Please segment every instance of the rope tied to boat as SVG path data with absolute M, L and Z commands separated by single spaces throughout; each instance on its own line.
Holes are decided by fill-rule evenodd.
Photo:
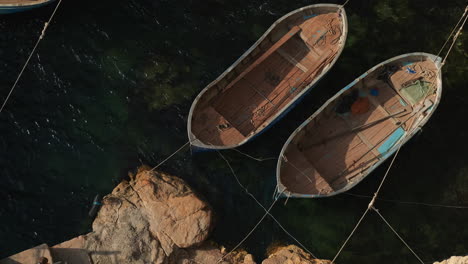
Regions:
M 465 9 L 464 13 L 463 14 L 460 18 L 456 25 L 453 28 L 451 32 L 447 38 L 445 42 L 437 54 L 437 56 L 439 56 L 446 45 L 450 40 L 451 37 L 455 31 L 465 15 L 467 14 L 468 10 L 468 5 Z
M 42 40 L 45 35 L 47 29 L 49 24 L 50 23 L 46 22 L 44 23 L 44 27 L 42 31 L 41 30 L 41 34 L 39 38 Z
M 383 216 L 379 211 L 379 210 L 372 206 L 372 210 L 374 210 L 385 223 L 393 232 L 400 240 L 410 251 L 419 261 L 420 263 L 425 264 L 425 263 L 415 252 L 407 243 L 399 234 L 390 224 Z
M 243 189 L 245 193 L 249 196 L 265 211 L 265 215 L 260 220 L 241 242 L 232 250 L 228 253 L 223 256 L 217 263 L 233 252 L 248 238 L 264 219 L 267 214 L 284 232 L 298 244 L 314 258 L 319 259 L 315 255 L 296 238 L 289 232 L 283 226 L 271 213 L 271 209 L 276 202 L 280 198 L 282 194 L 287 192 L 286 188 L 280 191 L 278 186 L 275 187 L 274 194 L 274 200 L 272 204 L 269 209 L 265 208 L 252 193 L 249 192 L 247 188 L 243 185 L 234 171 L 230 163 L 226 158 L 220 151 L 216 149 L 221 158 L 225 161 L 231 172 L 231 173 L 237 182 L 239 186 Z M 289 194 L 290 196 L 290 191 Z
M 29 55 L 19 74 L 16 79 L 5 99 L 1 107 L 0 108 L 0 113 L 2 112 L 13 92 L 16 87 L 26 68 L 29 63 L 39 44 L 44 37 L 46 31 L 48 27 L 52 21 L 62 1 L 63 0 L 59 0 L 59 1 L 56 6 L 49 19 L 45 24 L 43 29 L 41 32 L 41 34 L 36 42 L 36 43 Z
M 188 140 L 190 141 L 188 141 L 184 144 L 162 161 L 151 169 L 150 171 L 154 171 L 155 170 L 166 162 L 179 152 L 184 149 L 187 145 L 191 143 L 192 141 Z
M 268 215 L 269 215 L 271 210 L 278 200 L 279 199 L 274 199 L 272 203 L 269 208 L 265 211 L 265 213 L 250 231 L 233 249 L 224 255 L 216 262 L 217 264 L 219 263 L 225 258 L 234 252 L 249 236 L 253 233 L 266 217 Z
M 238 153 L 247 157 L 253 160 L 261 162 L 266 161 L 273 160 L 277 160 L 277 158 L 276 157 L 272 157 L 262 158 L 260 157 L 258 158 L 248 154 L 241 151 L 236 148 L 234 148 L 231 150 L 238 152 Z
M 368 209 L 372 208 L 372 206 L 373 208 L 377 197 L 377 193 L 374 193 L 374 194 L 369 204 L 368 205 Z
M 284 204 L 286 207 L 288 200 L 289 202 L 289 198 L 291 197 L 291 192 L 288 191 L 286 200 L 285 200 Z M 278 196 L 279 197 L 281 194 L 278 195 Z
M 459 24 L 462 19 L 464 18 L 463 22 L 454 36 L 451 44 L 441 64 L 442 67 L 445 64 L 446 60 L 450 53 L 453 47 L 461 33 L 462 30 L 468 18 L 468 14 L 467 16 L 468 10 L 468 5 L 467 5 L 463 14 L 452 32 L 449 36 L 448 38 L 449 40 L 453 33 L 453 32 Z M 443 49 L 443 47 L 447 44 L 443 44 L 445 45 L 441 48 Z M 446 43 L 448 41 L 447 39 Z
M 390 164 L 387 169 L 382 180 L 381 181 L 374 195 L 363 214 L 362 215 L 353 229 L 337 252 L 332 261 L 332 263 L 335 263 L 335 261 L 339 256 L 343 250 L 362 222 L 368 213 L 374 206 L 375 202 L 382 187 L 388 175 L 401 148 L 401 144 L 392 159 Z
M 393 203 L 400 204 L 413 205 L 417 205 L 430 207 L 439 208 L 460 209 L 468 209 L 468 206 L 458 205 L 437 204 L 431 203 L 418 202 L 410 201 L 405 201 L 389 199 L 380 198 L 376 198 L 376 200 Z M 359 198 L 371 198 L 374 196 L 351 193 L 347 192 L 343 194 Z

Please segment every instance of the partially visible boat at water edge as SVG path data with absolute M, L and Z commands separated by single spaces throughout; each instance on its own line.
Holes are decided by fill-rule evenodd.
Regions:
M 0 14 L 7 14 L 25 11 L 35 8 L 43 6 L 52 2 L 56 0 L 0 0 Z
M 330 69 L 334 64 L 343 50 L 347 34 L 347 19 L 343 6 L 331 4 L 317 4 L 304 7 L 291 12 L 276 21 L 252 47 L 247 50 L 239 59 L 215 80 L 202 90 L 195 99 L 191 107 L 188 119 L 188 135 L 191 145 L 199 149 L 227 149 L 237 147 L 245 143 L 268 128 L 295 105 Z
M 278 192 L 290 197 L 328 197 L 349 190 L 361 181 L 414 135 L 427 122 L 439 103 L 442 91 L 441 58 L 428 53 L 410 53 L 389 59 L 375 66 L 341 90 L 294 131 L 283 147 L 277 165 Z

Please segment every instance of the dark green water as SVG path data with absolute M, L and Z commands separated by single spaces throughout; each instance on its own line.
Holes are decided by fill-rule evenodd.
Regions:
M 186 142 L 186 119 L 193 97 L 244 52 L 274 21 L 287 12 L 314 2 L 306 1 L 249 1 L 243 4 L 219 0 L 149 1 L 82 0 L 64 2 L 5 110 L 0 116 L 0 258 L 44 242 L 52 245 L 90 231 L 92 220 L 86 216 L 95 193 L 106 194 L 130 171 L 141 164 L 155 165 Z M 240 149 L 255 156 L 276 157 L 289 134 L 331 96 L 369 68 L 385 59 L 404 53 L 418 51 L 437 53 L 464 8 L 464 1 L 409 0 L 350 1 L 346 8 L 349 19 L 349 34 L 346 48 L 336 65 L 302 103 L 265 134 Z M 468 114 L 467 63 L 467 34 L 461 36 L 443 71 L 444 92 L 440 106 L 423 131 L 402 148 L 381 194 L 382 198 L 417 202 L 468 205 L 468 149 L 466 118 Z M 215 153 L 191 153 L 187 150 L 163 165 L 162 169 L 185 179 L 210 202 L 217 214 L 217 225 L 211 238 L 229 248 L 237 244 L 264 213 L 240 188 L 223 160 Z M 281 201 L 272 212 L 285 227 L 320 258 L 332 258 L 366 207 L 369 200 L 343 194 L 333 198 L 316 200 L 290 199 L 286 206 Z M 401 204 L 379 201 L 376 205 L 425 262 L 468 253 L 468 209 L 452 209 Z M 4 98 L 53 8 L 48 7 L 27 13 L 0 17 L 0 94 Z M 417 261 L 374 213 L 370 213 L 338 260 L 342 263 L 417 263 Z M 244 184 L 266 206 L 272 203 L 276 161 L 257 162 L 232 151 L 223 151 Z M 266 247 L 274 243 L 293 243 L 291 239 L 279 229 L 271 219 L 267 219 L 242 246 L 259 259 L 264 257 Z M 374 192 L 387 166 L 388 161 L 350 192 L 368 195 Z

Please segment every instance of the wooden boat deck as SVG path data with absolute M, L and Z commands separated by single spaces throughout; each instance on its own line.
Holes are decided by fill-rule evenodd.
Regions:
M 401 66 L 390 77 L 388 82 L 377 79 L 377 72 L 370 74 L 349 89 L 348 94 L 358 92 L 361 98 L 367 98 L 369 104 L 366 113 L 353 113 L 339 114 L 335 111 L 341 102 L 339 97 L 323 110 L 294 137 L 284 152 L 284 157 L 281 166 L 281 184 L 293 193 L 326 195 L 337 191 L 363 176 L 367 169 L 381 160 L 388 152 L 392 142 L 396 141 L 407 132 L 413 129 L 417 124 L 416 119 L 422 116 L 427 109 L 434 105 L 436 95 L 435 90 L 416 105 L 412 105 L 399 92 L 403 84 L 413 80 L 420 79 L 428 82 L 435 86 L 437 82 L 436 78 L 438 70 L 432 61 L 420 61 L 407 66 Z M 378 95 L 371 95 L 371 90 L 378 91 Z
M 219 83 L 216 88 L 219 92 L 207 102 L 199 104 L 193 113 L 191 131 L 196 138 L 205 144 L 217 146 L 229 146 L 236 145 L 265 127 L 273 116 L 284 109 L 291 101 L 321 73 L 325 66 L 331 63 L 341 48 L 339 40 L 343 32 L 342 18 L 339 12 L 333 12 L 316 15 L 306 18 L 301 16 L 289 25 L 290 30 L 274 43 L 265 41 L 260 44 L 265 52 L 256 55 L 252 62 L 240 66 L 237 74 L 223 85 Z

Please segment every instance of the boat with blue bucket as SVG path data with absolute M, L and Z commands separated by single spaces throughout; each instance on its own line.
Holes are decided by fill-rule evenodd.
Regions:
M 278 192 L 290 197 L 304 197 L 308 198 L 332 196 L 349 190 L 361 181 L 413 136 L 427 122 L 439 103 L 442 91 L 441 70 L 441 58 L 428 53 L 410 53 L 389 59 L 372 68 L 341 90 L 295 130 L 283 146 L 277 165 Z
M 55 0 L 0 0 L 0 14 L 7 14 L 25 11 L 35 8 L 43 6 L 50 3 L 54 1 Z
M 291 12 L 277 20 L 239 59 L 215 80 L 205 87 L 195 99 L 191 107 L 188 119 L 188 135 L 191 145 L 199 149 L 227 149 L 237 147 L 247 142 L 265 130 L 278 120 L 289 110 L 330 70 L 343 50 L 347 34 L 347 21 L 345 12 L 342 6 L 331 4 L 317 4 L 304 7 Z

